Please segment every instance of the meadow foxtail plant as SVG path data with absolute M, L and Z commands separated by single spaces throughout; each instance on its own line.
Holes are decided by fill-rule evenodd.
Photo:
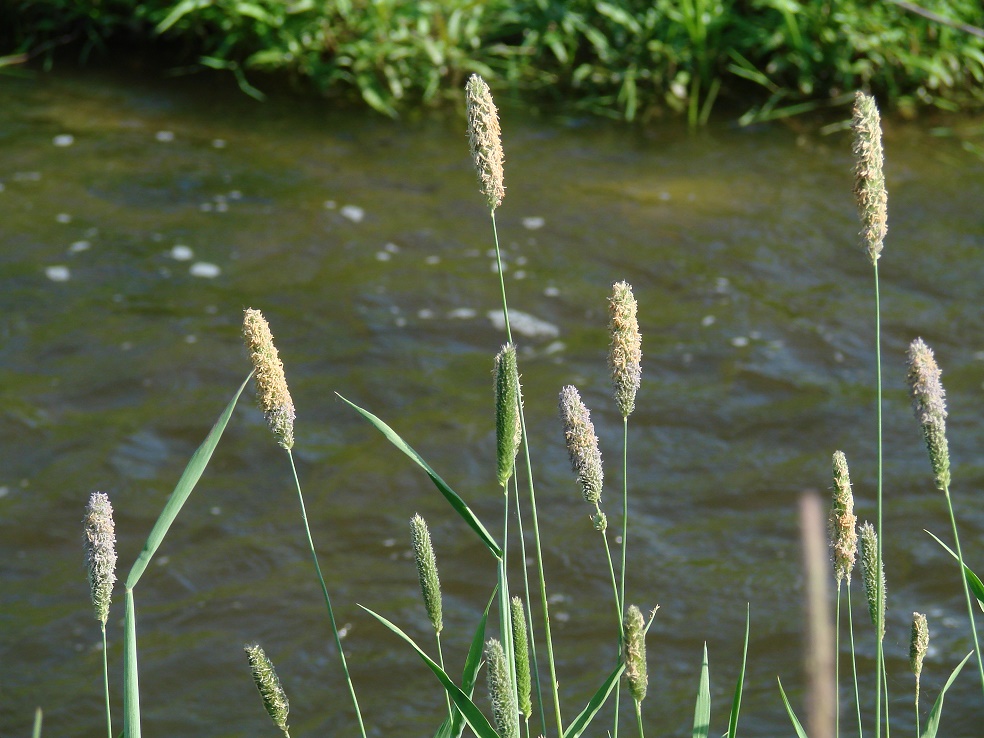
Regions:
M 289 738 L 287 719 L 289 711 L 289 703 L 273 664 L 262 647 L 257 644 L 249 644 L 244 647 L 255 685 L 260 695 L 264 707 L 274 723 L 284 734 L 286 738 Z
M 102 640 L 104 695 L 108 738 L 113 738 L 109 680 L 106 626 L 109 616 L 113 586 L 116 581 L 116 567 L 117 561 L 115 527 L 113 516 L 113 509 L 107 494 L 100 492 L 93 492 L 89 499 L 84 520 L 85 552 L 91 596 L 96 618 L 100 624 Z

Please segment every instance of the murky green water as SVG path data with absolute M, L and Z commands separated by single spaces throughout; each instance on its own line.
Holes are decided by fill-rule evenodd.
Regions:
M 263 105 L 195 82 L 164 82 L 92 74 L 0 82 L 0 571 L 0 735 L 26 735 L 36 704 L 46 709 L 46 735 L 91 736 L 103 731 L 99 630 L 89 611 L 79 523 L 90 491 L 105 490 L 115 503 L 121 569 L 129 568 L 182 468 L 248 369 L 238 330 L 243 307 L 262 308 L 273 326 L 298 411 L 296 456 L 314 529 L 371 736 L 426 736 L 440 723 L 443 700 L 421 663 L 355 606 L 371 606 L 430 643 L 409 549 L 409 517 L 418 511 L 431 522 L 446 598 L 445 654 L 456 672 L 494 579 L 494 565 L 422 474 L 333 396 L 336 390 L 382 416 L 422 452 L 491 527 L 499 528 L 490 395 L 491 358 L 505 337 L 490 318 L 499 304 L 489 225 L 469 162 L 462 118 L 436 116 L 395 123 L 290 99 Z M 612 656 L 614 628 L 603 550 L 570 475 L 554 403 L 561 385 L 575 382 L 593 411 L 606 459 L 611 513 L 617 512 L 621 423 L 609 399 L 605 298 L 614 279 L 634 284 L 644 336 L 644 382 L 630 426 L 631 504 L 629 600 L 661 608 L 649 639 L 651 683 L 646 708 L 650 736 L 688 733 L 703 641 L 709 643 L 714 731 L 723 732 L 739 662 L 746 601 L 752 617 L 742 733 L 763 736 L 789 734 L 774 678 L 802 705 L 801 609 L 797 501 L 803 489 L 827 489 L 831 451 L 849 454 L 861 518 L 873 515 L 874 435 L 871 268 L 857 247 L 848 136 L 797 134 L 781 126 L 738 131 L 722 123 L 691 137 L 676 123 L 639 132 L 604 124 L 530 120 L 509 109 L 504 115 L 508 191 L 498 217 L 511 307 L 539 320 L 537 334 L 522 337 L 521 361 L 565 710 L 569 720 L 598 685 Z M 237 411 L 208 471 L 137 590 L 145 735 L 246 736 L 271 730 L 250 680 L 241 645 L 259 639 L 276 662 L 292 702 L 293 735 L 357 733 L 304 542 L 287 462 L 249 399 Z M 898 122 L 887 127 L 890 236 L 881 265 L 884 330 L 889 682 L 898 729 L 909 730 L 908 624 L 913 609 L 929 613 L 933 644 L 923 679 L 926 706 L 970 643 L 955 566 L 921 530 L 949 531 L 903 386 L 905 346 L 920 334 L 936 349 L 949 397 L 955 498 L 969 562 L 984 569 L 984 431 L 984 332 L 979 295 L 984 278 L 984 165 L 953 140 Z M 973 671 L 969 666 L 949 696 L 943 722 L 948 735 L 974 735 L 982 709 Z M 119 722 L 122 596 L 118 593 L 110 630 L 114 698 Z M 869 682 L 874 643 L 858 606 L 859 664 Z

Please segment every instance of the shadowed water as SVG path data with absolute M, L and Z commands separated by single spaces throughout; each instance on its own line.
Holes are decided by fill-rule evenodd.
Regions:
M 45 708 L 46 735 L 91 736 L 104 732 L 99 628 L 91 615 L 81 547 L 83 508 L 91 490 L 108 492 L 115 508 L 122 579 L 185 464 L 249 369 L 238 331 L 243 307 L 262 309 L 272 325 L 298 412 L 295 453 L 314 534 L 371 737 L 432 735 L 445 705 L 437 684 L 415 655 L 355 606 L 363 603 L 400 624 L 427 648 L 432 642 L 409 549 L 409 518 L 418 511 L 430 522 L 445 594 L 444 654 L 456 674 L 495 579 L 494 563 L 421 472 L 333 395 L 337 391 L 388 421 L 443 475 L 493 531 L 501 526 L 491 402 L 491 358 L 503 341 L 490 224 L 468 157 L 463 116 L 435 114 L 397 123 L 287 99 L 263 105 L 195 81 L 163 82 L 92 73 L 0 81 L 0 657 L 0 735 L 26 735 L 36 706 Z M 530 318 L 515 320 L 566 720 L 575 716 L 614 663 L 617 633 L 604 552 L 570 472 L 556 410 L 559 387 L 574 382 L 591 409 L 606 461 L 605 510 L 618 519 L 622 426 L 608 389 L 606 303 L 610 282 L 624 278 L 634 286 L 643 334 L 643 385 L 630 424 L 629 602 L 660 609 L 649 636 L 650 689 L 644 708 L 649 736 L 689 734 L 703 642 L 711 654 L 712 732 L 723 733 L 740 661 L 746 602 L 751 604 L 751 634 L 741 732 L 761 736 L 790 734 L 775 682 L 777 674 L 803 716 L 798 498 L 807 488 L 827 492 L 832 451 L 848 454 L 861 519 L 874 516 L 875 438 L 872 269 L 856 243 L 849 135 L 795 134 L 782 125 L 738 130 L 723 123 L 689 136 L 678 121 L 637 131 L 599 122 L 535 120 L 504 106 L 507 196 L 497 216 L 511 306 Z M 249 392 L 235 413 L 209 468 L 136 590 L 144 735 L 237 737 L 273 731 L 253 688 L 241 645 L 258 640 L 274 660 L 291 701 L 292 736 L 357 733 L 300 523 L 288 461 L 267 430 Z M 949 538 L 949 526 L 904 389 L 904 347 L 920 335 L 936 350 L 949 398 L 954 497 L 969 564 L 984 569 L 984 431 L 984 333 L 979 294 L 984 278 L 984 164 L 959 144 L 916 124 L 890 123 L 886 132 L 890 233 L 882 260 L 889 685 L 897 730 L 911 730 L 912 678 L 906 665 L 911 611 L 928 613 L 932 640 L 923 676 L 924 709 L 971 644 L 956 566 L 921 529 Z M 948 697 L 942 725 L 947 736 L 974 735 L 983 707 L 970 664 Z M 118 588 L 109 626 L 115 729 L 121 728 L 122 594 Z M 854 592 L 863 697 L 873 691 L 873 638 L 857 577 Z M 854 712 L 845 689 L 845 736 Z

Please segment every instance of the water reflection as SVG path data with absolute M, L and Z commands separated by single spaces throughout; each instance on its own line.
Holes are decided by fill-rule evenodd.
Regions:
M 99 488 L 114 499 L 121 562 L 132 562 L 185 462 L 248 369 L 238 334 L 242 308 L 260 307 L 271 321 L 298 408 L 297 456 L 314 529 L 372 735 L 420 735 L 437 728 L 443 701 L 417 660 L 354 607 L 357 601 L 386 614 L 424 642 L 428 627 L 409 553 L 408 519 L 418 511 L 430 522 L 445 589 L 446 656 L 458 669 L 495 576 L 492 563 L 421 474 L 332 395 L 337 390 L 382 416 L 415 445 L 486 521 L 498 519 L 489 374 L 502 331 L 489 223 L 468 159 L 462 119 L 438 116 L 397 124 L 293 100 L 265 105 L 184 82 L 147 82 L 95 74 L 5 82 L 0 89 L 0 218 L 2 234 L 0 547 L 4 568 L 0 734 L 26 733 L 34 703 L 45 707 L 48 733 L 95 735 L 102 721 L 98 629 L 89 616 L 79 522 L 87 494 Z M 604 556 L 571 479 L 554 406 L 560 386 L 577 383 L 599 429 L 611 491 L 618 488 L 621 422 L 609 399 L 605 300 L 611 281 L 624 278 L 636 288 L 644 337 L 644 378 L 631 428 L 630 600 L 662 607 L 650 635 L 650 734 L 678 734 L 690 728 L 702 643 L 709 642 L 714 730 L 721 729 L 737 673 L 746 601 L 752 604 L 752 638 L 742 727 L 752 735 L 789 733 L 774 683 L 776 674 L 801 705 L 800 608 L 796 499 L 803 488 L 827 488 L 830 452 L 842 447 L 850 459 L 861 518 L 873 514 L 871 269 L 857 247 L 848 141 L 772 127 L 740 132 L 722 124 L 694 137 L 674 125 L 635 132 L 598 123 L 571 127 L 504 113 L 508 197 L 497 215 L 534 453 L 563 692 L 570 715 L 595 689 L 614 646 Z M 209 470 L 138 591 L 146 734 L 249 736 L 267 727 L 240 650 L 246 640 L 263 642 L 290 693 L 295 734 L 354 729 L 297 517 L 288 466 L 250 401 L 242 403 Z M 973 496 L 982 479 L 980 414 L 984 337 L 977 296 L 984 276 L 984 164 L 914 125 L 892 125 L 887 132 L 891 230 L 882 263 L 886 383 L 888 648 L 894 715 L 906 715 L 908 613 L 926 610 L 935 641 L 923 675 L 924 694 L 934 694 L 968 644 L 961 595 L 946 558 L 920 529 L 948 529 L 902 385 L 905 345 L 920 334 L 937 350 L 950 400 L 956 504 L 971 562 L 984 550 L 984 512 Z M 954 735 L 974 733 L 977 691 L 968 671 L 949 695 L 944 723 Z M 118 594 L 110 634 L 118 706 L 121 635 Z M 870 675 L 874 644 L 860 635 L 861 668 Z

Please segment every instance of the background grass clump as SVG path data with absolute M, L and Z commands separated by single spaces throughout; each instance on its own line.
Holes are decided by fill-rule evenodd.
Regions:
M 554 103 L 570 110 L 634 120 L 669 113 L 685 114 L 692 125 L 704 122 L 719 99 L 752 108 L 745 120 L 784 116 L 839 101 L 852 89 L 869 89 L 889 106 L 910 114 L 927 105 L 952 110 L 976 110 L 984 106 L 984 9 L 975 0 L 925 0 L 918 4 L 893 0 L 654 0 L 523 0 L 516 2 L 465 0 L 323 0 L 189 0 L 171 1 L 29 0 L 0 10 L 0 67 L 36 59 L 50 63 L 57 48 L 78 48 L 82 58 L 130 42 L 156 40 L 167 64 L 228 70 L 246 92 L 257 97 L 278 85 L 257 73 L 273 73 L 304 89 L 332 96 L 352 95 L 391 117 L 410 107 L 458 95 L 466 76 L 477 72 L 531 104 Z

